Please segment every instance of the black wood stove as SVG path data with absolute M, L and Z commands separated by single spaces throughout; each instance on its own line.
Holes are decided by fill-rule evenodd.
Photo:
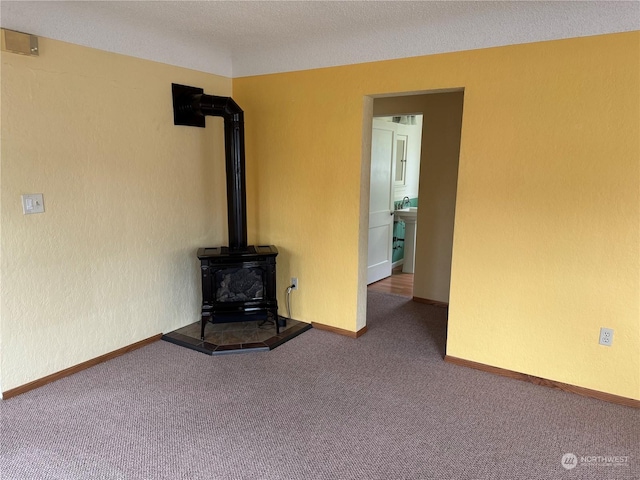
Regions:
M 201 335 L 204 339 L 204 330 L 207 322 L 217 323 L 252 320 L 263 320 L 270 315 L 275 322 L 277 318 L 276 281 L 276 256 L 278 252 L 274 246 L 249 246 L 245 252 L 231 253 L 227 247 L 209 248 L 202 248 L 197 251 L 201 264 L 202 290 L 203 301 L 202 310 Z M 276 321 L 276 329 L 279 334 L 279 323 Z
M 227 210 L 229 241 L 229 247 L 200 248 L 197 253 L 201 266 L 202 295 L 201 332 L 202 340 L 208 322 L 219 323 L 254 320 L 268 320 L 270 316 L 276 327 L 276 334 L 287 320 L 277 316 L 276 281 L 276 258 L 278 251 L 275 246 L 247 246 L 244 131 L 243 110 L 229 97 L 222 97 L 203 94 L 203 89 L 176 84 L 172 84 L 172 89 L 175 125 L 205 127 L 205 115 L 219 116 L 224 118 L 227 200 Z

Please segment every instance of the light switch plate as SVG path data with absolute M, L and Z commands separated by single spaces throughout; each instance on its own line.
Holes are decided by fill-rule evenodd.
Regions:
M 44 207 L 43 194 L 25 194 L 21 196 L 22 198 L 23 213 L 25 214 L 44 213 Z

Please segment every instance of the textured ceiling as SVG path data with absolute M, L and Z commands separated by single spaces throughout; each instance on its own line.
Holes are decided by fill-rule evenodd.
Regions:
M 272 1 L 0 1 L 0 18 L 2 27 L 114 52 L 233 77 L 355 63 L 537 41 L 636 30 L 640 30 L 640 1 L 541 1 L 537 2 L 509 1 L 494 2 L 366 1 Z

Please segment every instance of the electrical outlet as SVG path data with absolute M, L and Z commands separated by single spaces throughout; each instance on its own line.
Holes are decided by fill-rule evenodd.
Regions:
M 610 346 L 612 345 L 613 337 L 613 333 L 614 333 L 613 329 L 606 328 L 602 327 L 600 330 L 599 343 L 601 345 Z
M 290 285 L 292 286 L 291 289 L 293 290 L 297 290 L 298 288 L 298 278 L 296 277 L 291 277 L 291 280 Z

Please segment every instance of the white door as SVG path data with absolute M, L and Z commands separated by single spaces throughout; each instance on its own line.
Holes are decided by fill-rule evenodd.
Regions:
M 370 192 L 369 221 L 368 248 L 368 262 L 367 285 L 391 275 L 392 268 L 393 224 L 393 188 L 395 160 L 395 127 L 393 123 L 374 120 L 372 134 Z

